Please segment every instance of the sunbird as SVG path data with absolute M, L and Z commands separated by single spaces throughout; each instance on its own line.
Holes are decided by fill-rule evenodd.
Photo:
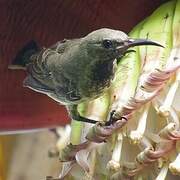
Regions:
M 45 94 L 59 103 L 66 106 L 71 118 L 75 120 L 92 123 L 96 123 L 97 121 L 85 117 L 81 117 L 77 109 L 77 105 L 82 102 L 94 100 L 103 94 L 110 86 L 116 71 L 117 62 L 126 54 L 132 51 L 127 49 L 136 46 L 147 45 L 162 46 L 156 42 L 146 39 L 134 39 L 129 37 L 128 35 L 121 31 L 107 28 L 104 28 L 93 31 L 84 37 L 70 40 L 65 39 L 56 43 L 48 48 L 40 48 L 35 41 L 31 41 L 20 50 L 9 68 L 13 69 L 18 68 L 27 70 L 27 76 L 23 82 L 23 86 L 38 92 Z

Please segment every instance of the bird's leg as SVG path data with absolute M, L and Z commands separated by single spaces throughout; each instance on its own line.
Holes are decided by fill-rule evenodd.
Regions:
M 77 109 L 77 105 L 69 105 L 68 104 L 67 109 L 70 115 L 71 119 L 78 121 L 90 123 L 95 124 L 98 122 L 100 121 L 98 121 L 84 117 L 82 117 L 79 113 Z
M 70 115 L 71 119 L 78 121 L 90 123 L 95 124 L 100 122 L 98 121 L 84 117 L 80 115 L 77 109 L 77 105 L 69 105 L 68 104 L 67 109 Z M 104 126 L 105 124 L 105 126 L 109 126 L 116 122 L 116 121 L 120 119 L 117 119 L 113 118 L 113 116 L 116 111 L 115 110 L 111 111 L 109 119 L 109 121 L 105 122 Z M 121 119 L 126 119 L 125 117 L 121 117 Z

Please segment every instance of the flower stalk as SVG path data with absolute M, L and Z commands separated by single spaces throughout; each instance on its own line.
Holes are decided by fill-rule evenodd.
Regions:
M 119 133 L 117 136 L 117 138 L 114 149 L 113 150 L 112 157 L 110 161 L 109 161 L 107 165 L 107 169 L 111 170 L 109 171 L 113 171 L 117 172 L 120 168 L 121 151 L 122 149 L 123 137 L 122 133 Z
M 135 38 L 148 38 L 157 41 L 166 47 L 165 48 L 147 47 L 135 48 L 136 53 L 131 53 L 119 62 L 116 75 L 111 87 L 107 94 L 99 99 L 85 104 L 81 104 L 82 109 L 78 107 L 81 115 L 100 121 L 93 126 L 85 123 L 78 123 L 72 122 L 71 138 L 70 143 L 64 149 L 60 151 L 60 157 L 61 161 L 68 161 L 68 164 L 64 165 L 64 169 L 59 178 L 62 179 L 73 169 L 73 166 L 77 165 L 81 168 L 88 179 L 108 179 L 112 175 L 111 179 L 129 179 L 133 177 L 138 177 L 143 179 L 143 175 L 140 174 L 145 168 L 153 163 L 162 160 L 162 166 L 160 171 L 155 180 L 165 179 L 169 168 L 173 173 L 179 175 L 180 154 L 178 141 L 180 138 L 179 115 L 179 111 L 173 103 L 176 98 L 179 89 L 180 73 L 180 11 L 180 0 L 173 0 L 166 3 L 156 10 L 151 16 L 146 19 L 139 25 L 135 29 L 131 36 Z M 126 147 L 123 143 L 128 143 L 136 149 L 134 153 L 132 150 L 133 159 L 128 157 L 124 158 L 123 151 Z M 176 151 L 178 153 L 176 158 L 172 163 L 168 155 L 166 164 L 163 157 Z M 108 126 L 103 119 L 107 119 L 112 111 L 115 111 L 112 116 L 114 122 Z M 152 119 L 149 115 L 154 107 L 155 111 Z M 110 154 L 105 155 L 99 152 L 102 150 Z M 136 111 L 143 110 L 140 117 Z M 106 148 L 110 151 L 106 151 L 102 148 Z M 128 132 L 126 136 L 124 132 Z
M 140 142 L 140 141 L 143 137 L 145 132 L 147 120 L 147 118 L 149 110 L 150 104 L 147 104 L 147 106 L 146 104 L 143 112 L 139 120 L 137 129 L 130 132 L 129 138 L 131 139 L 134 144 L 136 144 Z
M 166 162 L 161 169 L 160 172 L 156 178 L 156 180 L 165 180 L 167 175 L 168 169 L 168 165 Z
M 174 161 L 169 164 L 169 168 L 172 173 L 176 175 L 180 175 L 180 141 L 177 141 L 176 145 L 177 155 L 176 159 Z

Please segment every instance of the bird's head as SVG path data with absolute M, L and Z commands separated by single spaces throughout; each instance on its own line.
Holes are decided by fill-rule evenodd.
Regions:
M 102 28 L 102 29 L 97 30 L 90 33 L 86 36 L 83 38 L 83 42 L 85 42 L 87 49 L 89 55 L 96 59 L 102 58 L 104 60 L 111 60 L 122 57 L 122 56 L 128 52 L 128 48 L 136 46 L 147 45 L 151 45 L 163 47 L 159 44 L 150 40 L 144 39 L 135 39 L 131 38 L 123 32 L 122 31 L 114 30 L 106 28 Z

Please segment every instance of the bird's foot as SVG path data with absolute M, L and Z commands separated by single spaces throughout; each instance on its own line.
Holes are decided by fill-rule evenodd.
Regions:
M 126 122 L 127 120 L 127 118 L 123 116 L 119 118 L 114 118 L 114 115 L 116 111 L 114 110 L 112 111 L 111 111 L 109 119 L 106 123 L 105 121 L 105 126 L 109 126 L 114 124 L 116 122 L 120 120 L 123 120 L 123 118 Z

